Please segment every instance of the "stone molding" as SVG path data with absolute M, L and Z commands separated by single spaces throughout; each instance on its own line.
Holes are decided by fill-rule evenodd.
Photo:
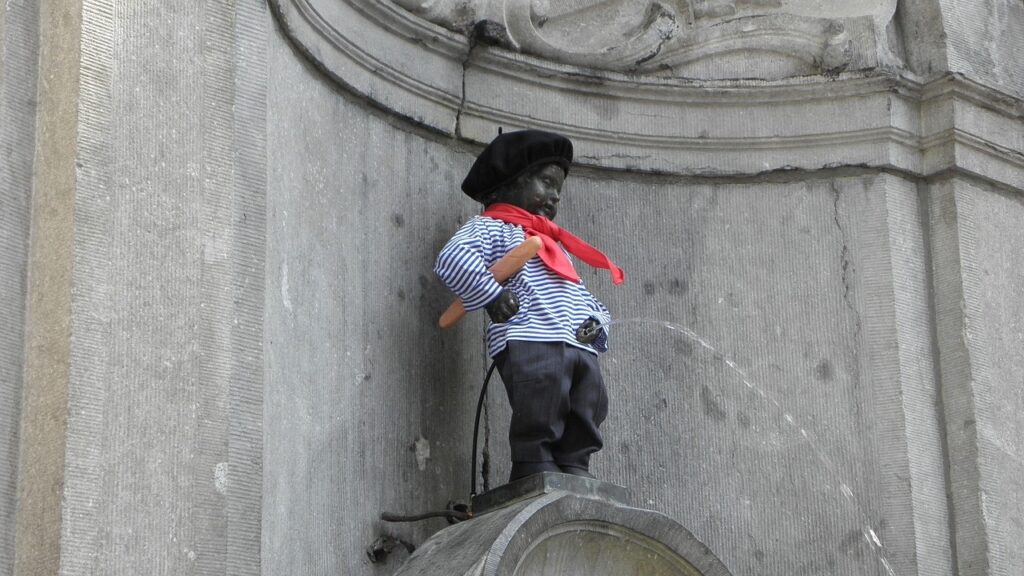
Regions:
M 774 81 L 743 79 L 702 81 L 626 74 L 572 66 L 491 46 L 472 45 L 465 37 L 424 20 L 389 2 L 302 0 L 270 0 L 282 27 L 298 48 L 335 81 L 386 110 L 450 136 L 484 144 L 502 127 L 507 130 L 532 127 L 564 132 L 577 143 L 579 164 L 603 168 L 702 176 L 750 175 L 779 170 L 863 166 L 894 170 L 925 177 L 956 169 L 979 174 L 994 182 L 1018 188 L 1024 185 L 1022 101 L 955 74 L 924 82 L 908 73 L 880 70 L 800 77 Z

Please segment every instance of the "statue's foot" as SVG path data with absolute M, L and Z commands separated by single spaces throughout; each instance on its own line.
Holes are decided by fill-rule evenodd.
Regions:
M 560 471 L 566 474 L 592 479 L 596 479 L 596 477 L 590 473 L 588 469 L 576 466 L 560 465 Z
M 535 474 L 546 472 L 562 472 L 561 468 L 553 462 L 513 462 L 509 480 L 511 482 Z

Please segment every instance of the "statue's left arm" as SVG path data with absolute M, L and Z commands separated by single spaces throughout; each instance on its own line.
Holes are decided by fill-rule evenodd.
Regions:
M 608 348 L 608 334 L 606 325 L 611 322 L 611 316 L 608 309 L 584 288 L 584 292 L 589 310 L 590 317 L 577 328 L 577 340 L 584 343 L 589 343 L 599 352 L 606 352 Z

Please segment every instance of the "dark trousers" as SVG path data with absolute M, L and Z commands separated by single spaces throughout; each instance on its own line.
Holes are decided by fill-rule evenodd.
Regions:
M 512 411 L 509 438 L 513 462 L 553 462 L 559 466 L 588 469 L 591 454 L 601 449 L 603 443 L 598 428 L 607 415 L 608 399 L 596 355 L 561 342 L 512 341 L 496 358 L 497 367 L 504 383 Z

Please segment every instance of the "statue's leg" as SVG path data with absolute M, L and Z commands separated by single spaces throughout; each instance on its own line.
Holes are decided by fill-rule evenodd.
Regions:
M 563 434 L 566 415 L 569 411 L 569 391 L 572 385 L 571 371 L 566 344 L 545 342 L 510 341 L 505 349 L 496 359 L 499 372 L 505 385 L 512 411 L 509 433 L 509 442 L 513 465 L 509 481 L 544 471 L 560 472 L 552 453 L 552 446 Z
M 572 362 L 572 384 L 569 396 L 569 411 L 566 416 L 564 432 L 552 448 L 553 457 L 562 470 L 567 473 L 591 477 L 589 470 L 590 455 L 602 448 L 603 442 L 598 426 L 606 419 L 608 408 L 608 398 L 596 354 L 575 348 L 571 348 Z

